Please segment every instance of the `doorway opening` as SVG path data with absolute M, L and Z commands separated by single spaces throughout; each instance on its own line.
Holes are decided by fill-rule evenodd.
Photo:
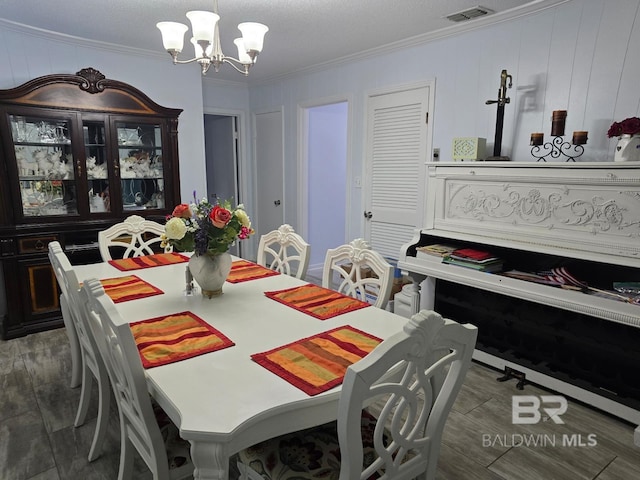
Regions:
M 205 114 L 204 118 L 207 198 L 213 205 L 218 200 L 231 200 L 232 204 L 239 204 L 243 201 L 240 197 L 239 170 L 238 161 L 239 155 L 238 136 L 238 117 L 234 115 Z M 229 249 L 231 254 L 241 256 L 241 241 Z
M 312 246 L 307 277 L 321 279 L 324 260 L 327 249 L 336 247 L 346 242 L 347 180 L 348 140 L 348 113 L 349 105 L 346 100 L 333 103 L 303 107 L 303 119 L 302 132 L 303 140 L 300 191 L 301 205 L 307 206 L 300 210 L 305 240 Z

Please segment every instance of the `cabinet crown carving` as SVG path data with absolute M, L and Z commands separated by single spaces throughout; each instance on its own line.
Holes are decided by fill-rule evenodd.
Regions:
M 87 80 L 79 85 L 81 89 L 93 94 L 103 91 L 105 87 L 103 81 L 107 77 L 97 70 L 93 68 L 89 67 L 90 68 L 84 68 L 75 74 Z

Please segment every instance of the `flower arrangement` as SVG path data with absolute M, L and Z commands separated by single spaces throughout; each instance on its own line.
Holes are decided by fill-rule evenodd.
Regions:
M 250 219 L 241 203 L 233 209 L 229 200 L 219 202 L 213 205 L 205 198 L 197 201 L 194 191 L 194 202 L 190 204 L 183 203 L 175 207 L 171 215 L 167 216 L 167 221 L 165 225 L 165 232 L 162 236 L 162 246 L 172 245 L 179 251 L 192 251 L 197 255 L 214 255 L 226 252 L 238 239 L 243 240 L 256 232 L 252 229 Z
M 624 134 L 633 135 L 640 134 L 640 118 L 636 117 L 631 117 L 619 122 L 614 122 L 610 127 L 607 133 L 608 138 L 614 137 L 618 137 Z

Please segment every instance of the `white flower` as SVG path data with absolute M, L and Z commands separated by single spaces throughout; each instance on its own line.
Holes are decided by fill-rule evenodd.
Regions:
M 165 227 L 166 237 L 171 240 L 181 240 L 185 235 L 187 231 L 187 228 L 185 224 L 181 219 L 177 217 L 173 217 L 166 222 Z
M 251 227 L 251 223 L 249 217 L 246 212 L 238 207 L 238 208 L 235 212 L 235 214 L 242 226 L 249 228 Z

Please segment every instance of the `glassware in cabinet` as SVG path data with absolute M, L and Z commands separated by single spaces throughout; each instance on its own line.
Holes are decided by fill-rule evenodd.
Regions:
M 71 139 L 71 120 L 63 118 L 55 118 L 21 115 L 9 115 L 9 119 L 13 141 L 23 217 L 78 215 L 77 190 Z
M 85 153 L 85 165 L 87 180 L 89 211 L 91 213 L 100 213 L 111 212 L 111 208 L 108 167 L 106 145 L 106 135 L 104 122 L 98 121 L 83 121 L 83 133 Z
M 118 142 L 120 183 L 123 210 L 127 211 L 164 208 L 164 173 L 162 151 L 162 126 L 158 124 L 147 124 L 131 122 L 116 122 L 116 127 Z

